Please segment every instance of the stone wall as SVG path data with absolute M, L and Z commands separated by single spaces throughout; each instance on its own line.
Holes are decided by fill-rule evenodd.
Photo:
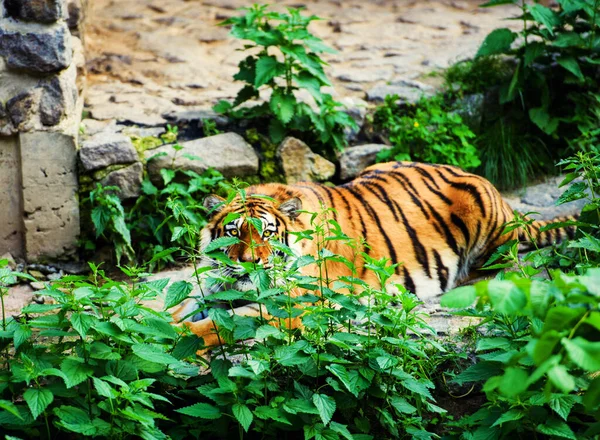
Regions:
M 79 231 L 79 210 L 77 194 L 77 171 L 76 167 L 77 139 L 83 104 L 84 69 L 83 48 L 80 40 L 72 34 L 70 28 L 78 32 L 81 14 L 81 0 L 0 0 L 0 255 L 9 252 L 15 257 L 32 262 L 44 262 L 72 256 L 75 252 Z

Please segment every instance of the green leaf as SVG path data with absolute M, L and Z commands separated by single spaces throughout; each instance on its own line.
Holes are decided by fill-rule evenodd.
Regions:
M 312 400 L 319 412 L 319 414 L 324 425 L 327 425 L 331 419 L 336 409 L 336 403 L 333 397 L 322 394 L 315 394 L 312 396 Z
M 578 401 L 576 397 L 572 395 L 556 394 L 552 394 L 552 396 L 548 403 L 548 404 L 563 420 L 567 421 L 569 415 L 573 407 Z
M 98 318 L 94 316 L 84 312 L 74 312 L 69 319 L 73 327 L 82 337 L 86 336 L 88 331 L 94 324 L 98 322 Z
M 156 345 L 146 344 L 135 344 L 131 346 L 134 353 L 140 358 L 146 361 L 166 365 L 175 363 L 179 362 L 177 359 L 161 350 L 161 347 Z
M 518 34 L 507 28 L 499 28 L 501 29 L 496 29 L 489 34 L 487 36 L 480 47 L 475 57 L 477 57 L 500 54 L 505 53 L 510 50 L 510 48 L 515 39 L 517 38 Z
M 164 308 L 167 309 L 179 304 L 186 299 L 193 289 L 193 285 L 186 281 L 177 281 L 170 285 L 167 291 Z
M 397 396 L 393 396 L 390 400 L 391 405 L 401 414 L 412 414 L 416 412 L 417 408 L 410 404 L 405 398 Z
M 24 324 L 20 324 L 16 329 L 14 333 L 14 345 L 15 351 L 25 342 L 30 338 L 32 334 L 32 330 L 28 325 Z
M 577 77 L 580 80 L 584 80 L 584 76 L 580 68 L 578 61 L 574 57 L 570 56 L 566 56 L 557 58 L 557 63 Z
M 218 249 L 225 248 L 231 246 L 240 242 L 239 238 L 233 237 L 219 237 L 209 243 L 203 251 L 206 253 L 211 252 Z
M 536 4 L 530 5 L 526 5 L 528 10 L 535 21 L 543 25 L 547 28 L 551 35 L 554 35 L 554 27 L 561 25 L 561 21 L 557 14 L 552 10 L 540 4 Z
M 94 387 L 100 396 L 110 399 L 114 398 L 113 397 L 113 394 L 111 386 L 106 382 L 96 377 L 92 377 L 93 383 L 94 383 Z
M 96 341 L 97 342 L 93 342 L 90 348 L 90 356 L 92 359 L 115 360 L 121 358 L 120 354 L 112 349 L 112 348 L 104 343 Z
M 93 374 L 93 368 L 85 363 L 83 359 L 74 357 L 70 357 L 65 359 L 61 362 L 60 369 L 64 374 L 66 378 L 66 384 L 67 388 L 71 388 L 79 384 L 84 381 Z
M 169 184 L 175 177 L 175 170 L 165 168 L 161 168 L 163 169 L 160 169 L 160 173 L 163 179 L 163 182 L 165 186 Z
M 253 414 L 247 406 L 243 404 L 236 403 L 232 407 L 232 412 L 234 416 L 244 429 L 245 432 L 247 432 L 253 420 Z
M 562 338 L 561 343 L 568 353 L 571 360 L 582 369 L 591 372 L 600 371 L 600 342 L 590 342 L 581 337 L 577 337 L 572 340 L 566 338 Z
M 277 61 L 276 57 L 270 56 L 261 56 L 258 60 L 256 64 L 256 74 L 254 83 L 254 87 L 258 89 L 261 86 L 268 83 L 283 70 L 283 65 Z
M 556 130 L 558 128 L 559 120 L 556 118 L 551 117 L 546 108 L 542 107 L 535 108 L 531 108 L 529 111 L 529 116 L 532 122 L 533 122 L 545 133 L 549 135 L 553 134 Z
M 582 401 L 586 409 L 590 412 L 595 408 L 597 408 L 600 403 L 600 377 L 596 377 L 590 384 L 586 392 L 583 397 Z
M 488 286 L 488 293 L 493 307 L 496 312 L 507 314 L 519 314 L 527 304 L 527 296 L 511 281 L 494 279 L 489 281 Z
M 24 393 L 23 397 L 27 404 L 35 420 L 40 414 L 44 412 L 47 407 L 52 403 L 54 399 L 54 395 L 50 390 L 42 388 L 29 388 Z
M 477 292 L 475 286 L 463 286 L 454 289 L 443 295 L 441 299 L 441 304 L 443 307 L 454 308 L 465 308 L 471 306 L 477 297 Z
M 281 331 L 281 330 L 270 325 L 265 324 L 261 326 L 256 330 L 256 334 L 255 338 L 259 340 L 264 339 L 268 337 L 272 337 L 281 340 L 286 338 L 285 333 Z
M 188 416 L 201 418 L 204 419 L 219 419 L 221 416 L 221 411 L 216 407 L 212 405 L 205 403 L 197 403 L 190 406 L 175 410 L 175 411 Z
M 111 212 L 107 207 L 103 206 L 97 206 L 92 210 L 91 215 L 92 220 L 96 234 L 96 238 L 102 235 L 111 218 Z
M 24 420 L 22 416 L 19 411 L 19 408 L 11 402 L 7 400 L 0 400 L 0 409 L 2 409 L 6 411 L 20 420 Z
M 548 370 L 548 376 L 551 381 L 557 388 L 566 393 L 571 392 L 575 387 L 575 380 L 573 376 L 568 372 L 567 368 L 563 365 L 556 365 Z
M 276 144 L 280 143 L 284 138 L 286 134 L 286 130 L 283 124 L 277 119 L 273 118 L 269 124 L 269 136 L 272 142 Z
M 270 100 L 269 105 L 271 109 L 277 118 L 284 126 L 288 124 L 291 120 L 295 113 L 296 99 L 293 93 L 287 93 L 280 91 L 278 88 L 272 95 Z
M 556 38 L 552 43 L 553 46 L 562 48 L 573 47 L 577 47 L 583 45 L 585 42 L 583 38 L 576 32 L 563 32 L 558 34 Z
M 499 426 L 506 422 L 519 420 L 521 419 L 525 416 L 525 412 L 523 410 L 517 409 L 511 409 L 505 413 L 500 416 L 491 426 L 493 427 L 495 426 Z
M 582 182 L 576 182 L 569 187 L 559 198 L 555 203 L 557 206 L 562 204 L 587 197 L 586 191 L 587 187 L 586 183 Z
M 543 434 L 576 440 L 577 438 L 569 426 L 564 422 L 558 419 L 554 418 L 550 418 L 545 424 L 541 424 L 537 426 L 537 430 Z
M 531 42 L 526 46 L 524 54 L 524 63 L 525 67 L 529 66 L 539 57 L 545 53 L 546 48 L 544 43 L 540 42 Z

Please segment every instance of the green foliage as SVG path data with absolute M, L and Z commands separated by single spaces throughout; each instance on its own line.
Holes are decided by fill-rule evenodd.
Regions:
M 455 165 L 465 169 L 471 169 L 476 167 L 480 164 L 479 155 L 471 140 L 476 136 L 463 122 L 460 116 L 455 112 L 449 112 L 441 96 L 421 99 L 416 105 L 405 108 L 401 107 L 397 104 L 398 96 L 386 96 L 385 104 L 377 108 L 373 117 L 374 124 L 385 131 L 393 147 L 379 153 L 378 161 L 401 160 L 415 160 L 430 163 L 441 163 Z
M 477 342 L 478 363 L 456 376 L 453 380 L 458 383 L 482 381 L 487 401 L 479 411 L 458 421 L 455 426 L 464 438 L 499 438 L 544 435 L 575 439 L 596 438 L 600 426 L 597 421 L 600 408 L 600 378 L 595 374 L 600 368 L 600 289 L 600 269 L 590 269 L 586 275 L 570 276 L 557 271 L 552 272 L 552 281 L 512 273 L 493 280 L 478 283 L 447 294 L 441 299 L 444 306 L 461 308 L 476 302 L 475 309 L 467 309 L 456 314 L 482 318 L 481 328 L 485 336 Z
M 486 57 L 478 57 L 472 60 L 467 60 L 461 61 L 451 66 L 445 70 L 443 74 L 447 90 L 457 90 L 461 95 L 465 95 L 479 93 L 485 93 L 492 87 L 504 82 L 511 78 L 513 71 L 513 67 L 503 59 L 497 56 L 490 56 Z
M 124 207 L 117 195 L 118 187 L 102 187 L 99 183 L 84 202 L 91 206 L 91 217 L 96 237 L 101 237 L 114 247 L 118 265 L 124 257 L 130 262 L 138 261 L 147 262 L 158 254 L 163 256 L 154 260 L 150 269 L 174 262 L 176 257 L 186 257 L 187 253 L 196 249 L 199 231 L 206 224 L 205 211 L 202 205 L 203 197 L 225 185 L 223 176 L 217 170 L 209 169 L 201 174 L 188 170 L 176 169 L 172 167 L 161 170 L 162 182 L 154 182 L 146 175 L 142 183 L 142 194 L 136 199 L 134 204 Z M 176 126 L 168 126 L 160 141 L 173 143 L 172 147 L 175 152 L 173 164 L 182 147 L 177 142 L 178 131 Z M 89 239 L 87 243 L 88 248 L 95 248 L 96 244 Z M 154 160 L 166 153 L 158 153 L 147 160 Z M 191 160 L 199 159 L 184 152 L 185 157 Z M 162 252 L 175 246 L 175 252 Z
M 513 58 L 516 64 L 511 77 L 500 83 L 500 103 L 511 103 L 520 108 L 541 133 L 554 138 L 565 137 L 569 139 L 575 137 L 574 128 L 580 123 L 585 111 L 581 107 L 572 105 L 598 89 L 596 73 L 599 60 L 600 39 L 597 33 L 599 4 L 597 0 L 558 0 L 560 8 L 556 11 L 540 4 L 514 0 L 503 2 L 490 2 L 484 6 L 510 3 L 519 5 L 521 13 L 516 19 L 523 21 L 523 31 L 514 32 L 506 28 L 495 30 L 487 36 L 477 54 L 476 58 L 503 55 Z M 515 47 L 514 41 L 521 42 Z
M 299 136 L 312 145 L 327 153 L 333 154 L 335 150 L 341 150 L 345 146 L 344 129 L 357 127 L 354 120 L 340 109 L 341 105 L 328 94 L 321 91 L 321 87 L 330 85 L 323 69 L 325 62 L 319 57 L 320 53 L 333 51 L 308 31 L 308 25 L 319 17 L 313 16 L 303 16 L 298 9 L 288 8 L 286 13 L 268 11 L 268 5 L 256 5 L 245 9 L 245 16 L 229 18 L 221 24 L 232 26 L 231 35 L 238 39 L 251 41 L 243 47 L 250 54 L 239 63 L 239 71 L 233 78 L 245 83 L 233 103 L 221 101 L 214 107 L 215 111 L 237 119 L 256 120 L 259 127 L 267 121 L 269 135 L 273 143 L 278 143 L 288 134 Z M 260 102 L 261 92 L 269 90 L 271 94 L 267 101 L 251 106 L 241 105 L 254 100 Z M 306 91 L 312 98 L 314 106 L 299 99 L 298 91 Z
M 477 138 L 475 142 L 479 150 L 482 163 L 477 172 L 489 180 L 499 189 L 505 189 L 523 187 L 532 176 L 548 173 L 549 168 L 550 154 L 544 142 L 541 138 L 530 133 L 527 124 L 521 123 L 509 116 L 497 120 L 487 127 L 483 133 Z

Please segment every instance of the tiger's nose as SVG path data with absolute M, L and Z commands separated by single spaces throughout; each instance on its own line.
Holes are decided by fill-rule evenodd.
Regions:
M 260 264 L 261 260 L 261 259 L 257 254 L 255 251 L 254 253 L 249 250 L 245 252 L 239 257 L 239 262 L 249 263 Z

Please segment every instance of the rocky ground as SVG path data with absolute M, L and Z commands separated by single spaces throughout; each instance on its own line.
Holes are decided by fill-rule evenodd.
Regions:
M 207 110 L 220 99 L 232 99 L 241 85 L 231 80 L 238 62 L 247 55 L 239 50 L 243 43 L 228 36 L 228 29 L 216 25 L 225 19 L 241 13 L 237 8 L 250 6 L 255 0 L 95 0 L 88 15 L 85 35 L 89 85 L 86 102 L 90 117 L 99 120 L 115 119 L 143 125 L 163 125 L 168 121 L 185 119 L 195 112 Z M 440 80 L 426 75 L 473 55 L 487 34 L 498 26 L 519 26 L 516 22 L 502 20 L 519 12 L 513 7 L 477 8 L 481 1 L 441 0 L 285 0 L 276 2 L 278 10 L 288 6 L 306 6 L 307 13 L 319 15 L 323 20 L 312 23 L 310 29 L 338 52 L 323 56 L 330 63 L 326 71 L 333 83 L 332 94 L 350 107 L 365 106 L 369 102 L 380 101 L 389 92 L 417 96 Z

